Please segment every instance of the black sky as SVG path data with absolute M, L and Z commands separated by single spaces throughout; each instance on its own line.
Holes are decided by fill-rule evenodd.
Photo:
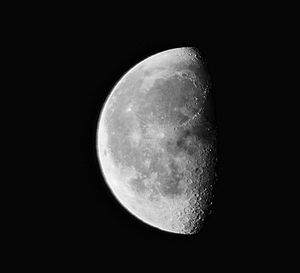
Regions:
M 50 148 L 49 157 L 51 163 L 50 168 L 43 176 L 52 194 L 46 210 L 43 214 L 46 220 L 42 225 L 47 235 L 46 242 L 53 241 L 57 251 L 66 252 L 89 250 L 104 251 L 106 257 L 115 255 L 130 259 L 152 255 L 158 259 L 165 257 L 169 259 L 180 256 L 201 262 L 201 257 L 212 255 L 229 256 L 228 249 L 232 249 L 232 255 L 242 256 L 240 249 L 244 250 L 251 245 L 257 228 L 254 224 L 255 204 L 250 196 L 255 193 L 256 176 L 251 170 L 258 169 L 255 150 L 259 132 L 255 128 L 256 121 L 259 117 L 253 111 L 253 105 L 257 99 L 254 91 L 257 85 L 258 71 L 256 65 L 257 39 L 253 39 L 253 34 L 248 24 L 239 28 L 235 22 L 213 19 L 200 23 L 195 18 L 187 27 L 185 23 L 143 24 L 142 20 L 127 24 L 120 22 L 113 24 L 105 20 L 69 21 L 53 26 L 46 27 L 41 42 L 41 62 L 48 63 L 45 101 L 51 101 L 49 116 L 50 121 L 47 144 Z M 207 63 L 207 67 L 212 81 L 218 131 L 218 182 L 215 189 L 215 196 L 212 214 L 208 218 L 203 230 L 198 235 L 186 236 L 167 233 L 146 225 L 127 212 L 115 199 L 105 183 L 98 163 L 96 151 L 96 132 L 99 115 L 105 99 L 115 84 L 126 71 L 145 58 L 164 50 L 186 46 L 197 47 Z

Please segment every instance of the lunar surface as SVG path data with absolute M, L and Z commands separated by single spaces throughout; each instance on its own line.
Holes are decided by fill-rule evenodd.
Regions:
M 97 130 L 97 150 L 102 172 L 106 182 L 112 193 L 124 208 L 141 221 L 161 230 L 174 233 L 191 234 L 198 232 L 202 227 L 206 216 L 212 202 L 212 191 L 215 180 L 216 144 L 215 124 L 213 118 L 211 82 L 203 60 L 196 48 L 176 48 L 153 55 L 134 66 L 121 78 L 110 93 L 102 109 Z

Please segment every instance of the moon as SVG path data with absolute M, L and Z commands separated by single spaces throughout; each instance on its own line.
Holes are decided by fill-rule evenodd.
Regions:
M 211 82 L 205 63 L 198 50 L 191 47 L 182 47 L 164 51 L 151 56 L 138 63 L 123 75 L 111 91 L 102 108 L 97 129 L 97 151 L 102 173 L 107 185 L 118 202 L 131 214 L 141 221 L 153 227 L 167 232 L 183 234 L 191 234 L 196 233 L 202 228 L 212 203 L 212 192 L 216 175 L 216 134 L 213 113 Z

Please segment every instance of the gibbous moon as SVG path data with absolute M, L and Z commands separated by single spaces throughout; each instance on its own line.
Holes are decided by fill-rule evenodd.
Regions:
M 205 222 L 205 218 L 212 202 L 212 189 L 215 181 L 216 143 L 215 127 L 212 114 L 211 91 L 210 79 L 203 60 L 196 48 L 185 47 L 167 50 L 149 57 L 132 67 L 117 83 L 111 91 L 102 109 L 97 130 L 97 150 L 101 168 L 105 180 L 113 195 L 124 208 L 138 219 L 151 226 L 168 232 L 184 234 L 190 234 L 198 232 Z

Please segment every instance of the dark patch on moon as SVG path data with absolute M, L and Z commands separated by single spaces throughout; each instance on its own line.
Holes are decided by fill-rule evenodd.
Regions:
M 136 178 L 132 178 L 130 181 L 130 186 L 132 190 L 138 194 L 140 194 L 144 193 L 147 189 L 147 188 L 144 183 L 142 179 Z

